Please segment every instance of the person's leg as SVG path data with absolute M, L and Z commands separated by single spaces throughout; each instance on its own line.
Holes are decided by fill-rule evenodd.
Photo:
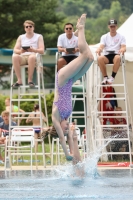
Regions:
M 15 73 L 17 77 L 17 83 L 22 84 L 21 73 L 21 67 L 22 57 L 21 56 L 17 54 L 13 54 L 12 58 L 13 68 L 14 66 Z
M 74 155 L 73 156 L 73 164 L 77 164 L 80 160 L 81 161 L 80 153 L 79 150 L 78 143 L 77 134 L 75 129 L 75 125 L 73 125 L 69 127 L 69 132 L 67 137 L 68 145 L 69 143 L 70 154 Z
M 73 164 L 77 164 L 80 160 L 81 162 L 81 158 L 78 145 L 78 140 L 76 135 L 74 135 L 73 138 L 73 155 L 74 159 L 73 160 Z
M 63 68 L 61 69 L 58 77 L 59 85 L 61 85 L 65 84 L 67 80 L 74 77 L 82 68 L 86 64 L 89 59 L 90 63 L 92 63 L 93 59 L 93 57 L 88 45 L 86 45 L 86 41 L 84 31 L 84 26 L 86 18 L 86 15 L 83 14 L 80 19 L 79 21 L 78 28 L 79 32 L 78 39 L 78 45 L 80 50 L 80 54 L 79 57 L 78 57 L 72 61 Z
M 69 147 L 70 151 L 70 155 L 73 156 L 74 151 L 73 142 L 73 136 L 71 135 L 73 135 L 71 130 L 69 128 L 69 132 L 67 136 L 67 140 Z
M 31 54 L 28 59 L 28 66 L 29 64 L 28 69 L 28 83 L 31 82 L 32 82 L 33 75 L 36 61 L 36 54 Z
M 98 66 L 99 66 L 102 73 L 103 77 L 107 76 L 106 65 L 107 64 L 109 63 L 109 59 L 108 61 L 107 57 L 103 56 L 99 56 L 98 59 Z
M 73 81 L 74 82 L 81 78 L 88 70 L 92 63 L 92 61 L 91 63 L 89 59 L 86 63 L 78 73 L 74 76 Z
M 120 56 L 118 55 L 116 55 L 113 60 L 114 65 L 113 66 L 113 72 L 117 73 L 118 70 L 120 66 Z
M 62 57 L 63 58 L 59 58 L 57 62 L 57 71 L 58 71 L 63 67 L 65 67 L 63 66 L 67 64 L 66 60 Z
M 111 59 L 113 59 L 112 62 L 113 64 L 114 62 L 112 73 L 113 74 L 109 77 L 107 82 L 110 84 L 112 84 L 113 83 L 118 70 L 120 66 L 120 55 L 115 55 L 114 58 Z
M 73 155 L 73 159 L 74 171 L 75 175 L 81 178 L 83 178 L 85 174 L 83 163 L 81 163 L 81 158 L 78 145 L 78 140 L 76 134 L 74 134 L 73 137 L 73 148 L 74 150 Z M 79 161 L 80 163 L 78 166 Z
M 38 152 L 38 141 L 35 141 L 35 152 Z M 35 140 L 38 139 L 38 133 L 36 133 L 34 134 Z

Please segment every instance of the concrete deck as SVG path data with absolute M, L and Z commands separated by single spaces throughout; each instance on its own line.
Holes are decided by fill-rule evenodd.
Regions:
M 128 169 L 133 170 L 133 168 L 131 167 L 118 167 L 104 166 L 97 166 L 98 169 L 104 169 L 104 170 L 108 169 L 106 170 L 111 169 Z M 42 166 L 38 166 L 37 169 L 36 168 L 36 166 L 33 166 L 32 170 L 48 170 L 52 170 L 58 167 L 59 166 L 54 165 L 53 167 L 49 166 L 44 167 Z M 27 170 L 31 170 L 30 166 L 13 166 L 12 165 L 12 170 L 22 170 L 20 171 Z M 4 171 L 4 169 L 5 171 L 4 166 L 0 166 L 0 171 Z M 8 171 L 10 171 L 11 169 L 10 168 L 5 169 Z

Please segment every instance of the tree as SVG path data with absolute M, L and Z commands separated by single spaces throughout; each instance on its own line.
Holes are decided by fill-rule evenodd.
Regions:
M 13 47 L 11 46 L 14 40 L 16 40 L 19 35 L 24 33 L 23 24 L 24 21 L 28 19 L 34 21 L 35 23 L 35 32 L 39 33 L 43 35 L 47 45 L 47 47 L 55 47 L 56 45 L 57 37 L 60 30 L 59 29 L 59 25 L 62 20 L 63 19 L 61 15 L 57 14 L 56 15 L 55 9 L 58 5 L 58 0 L 7 0 L 0 0 L 0 31 L 0 47 Z

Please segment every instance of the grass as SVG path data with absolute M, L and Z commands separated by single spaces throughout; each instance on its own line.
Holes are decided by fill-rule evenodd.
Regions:
M 11 160 L 12 158 L 12 166 L 30 166 L 30 159 L 31 161 L 30 155 L 23 155 L 23 153 L 20 157 L 20 155 L 18 156 L 14 156 L 14 161 L 16 162 L 13 162 L 13 156 L 12 156 Z M 44 147 L 45 145 L 45 153 L 46 153 L 45 157 L 46 161 L 46 165 L 51 165 L 50 147 L 49 144 L 45 144 Z M 39 166 L 43 166 L 43 155 L 37 155 L 37 164 Z M 61 155 L 60 158 L 60 163 L 63 164 L 66 162 L 65 157 L 65 155 Z M 34 152 L 35 152 L 34 147 L 33 150 L 33 157 L 32 155 L 33 162 L 33 166 L 35 166 L 36 164 L 36 160 Z M 38 153 L 42 153 L 42 147 L 41 143 L 38 143 Z M 56 164 L 56 155 L 54 155 L 54 164 Z M 4 157 L 4 150 L 2 153 L 2 157 Z M 56 146 L 53 147 L 56 149 Z M 17 162 L 18 159 L 18 164 Z
M 30 166 L 30 155 L 23 155 L 25 156 L 21 155 L 23 156 L 15 156 L 14 160 L 16 160 L 16 162 L 12 163 L 13 166 L 17 166 L 15 165 L 22 166 Z M 45 143 L 45 153 L 46 153 L 45 157 L 46 161 L 46 165 L 49 165 L 50 167 L 51 163 L 50 148 L 48 143 Z M 116 162 L 129 162 L 129 159 L 123 159 L 123 156 L 117 156 L 116 158 L 112 160 L 110 159 L 105 163 Z M 43 156 L 41 155 L 37 155 L 37 164 L 39 166 L 43 166 Z M 66 161 L 65 156 L 64 154 L 60 156 L 60 162 L 61 164 L 65 164 Z M 38 145 L 38 153 L 41 153 L 42 151 L 42 146 L 40 142 Z M 32 156 L 33 162 L 33 166 L 35 166 L 36 164 L 35 160 L 36 161 L 34 153 L 34 148 L 33 151 L 33 158 Z M 54 164 L 56 164 L 56 155 L 54 155 Z M 4 157 L 4 150 L 2 153 L 2 157 Z M 17 160 L 19 158 L 18 162 L 17 164 Z M 53 147 L 56 149 L 56 146 Z M 81 155 L 82 157 L 82 153 L 81 151 Z M 99 162 L 101 163 L 100 159 Z M 49 155 L 46 154 L 48 153 Z M 12 159 L 13 161 L 13 156 Z

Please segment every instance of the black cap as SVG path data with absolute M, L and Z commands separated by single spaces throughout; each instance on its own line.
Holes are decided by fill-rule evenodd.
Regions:
M 108 23 L 109 26 L 113 25 L 117 25 L 117 20 L 113 19 L 110 19 Z

